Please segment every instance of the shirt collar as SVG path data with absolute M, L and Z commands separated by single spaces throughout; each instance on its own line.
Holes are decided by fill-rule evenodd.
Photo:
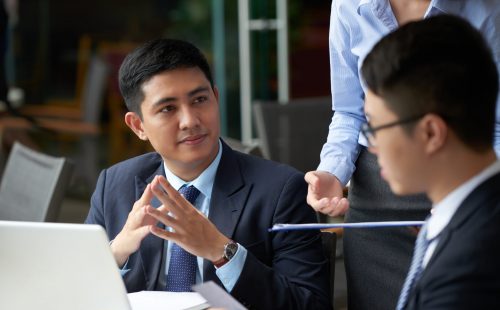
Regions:
M 360 0 L 357 8 L 357 12 L 360 16 L 364 14 L 371 14 L 369 13 L 363 13 L 363 11 L 367 10 L 377 18 L 387 27 L 391 30 L 395 30 L 398 26 L 397 21 L 393 13 L 388 0 Z
M 466 4 L 465 3 L 464 1 L 456 0 L 450 0 L 446 1 L 440 0 L 432 0 L 429 6 L 429 9 L 426 13 L 424 17 L 426 18 L 432 16 L 434 16 L 440 14 L 453 14 L 457 12 L 461 12 L 463 11 L 462 7 Z
M 366 5 L 370 5 L 373 13 L 378 18 L 383 21 L 389 19 L 389 24 L 392 25 L 392 18 L 388 18 L 390 16 L 394 17 L 388 0 L 360 0 L 358 4 L 357 11 L 358 14 L 361 15 L 361 7 Z M 424 15 L 424 18 L 441 14 L 450 14 L 450 12 L 460 12 L 460 9 L 463 5 L 462 1 L 454 0 L 449 1 L 435 0 L 431 0 L 429 7 Z
M 165 176 L 169 183 L 177 190 L 178 190 L 184 185 L 190 186 L 191 185 L 195 186 L 208 200 L 211 196 L 213 186 L 218 166 L 219 165 L 222 153 L 222 145 L 219 139 L 219 147 L 217 155 L 210 165 L 200 174 L 197 178 L 190 182 L 186 182 L 171 172 L 168 168 L 164 162 Z
M 450 193 L 432 208 L 431 215 L 428 221 L 427 234 L 427 239 L 430 240 L 438 236 L 448 224 L 460 205 L 473 190 L 483 182 L 492 176 L 500 172 L 500 161 L 497 160 L 496 162 L 489 166 L 478 174 L 461 185 Z

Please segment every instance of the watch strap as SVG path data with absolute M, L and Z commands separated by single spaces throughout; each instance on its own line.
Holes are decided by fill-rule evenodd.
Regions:
M 222 257 L 218 260 L 214 262 L 213 263 L 214 266 L 218 268 L 222 267 L 224 265 L 233 257 L 236 252 L 232 253 L 232 254 L 229 258 L 228 255 L 228 246 L 230 246 L 234 244 L 237 248 L 237 244 L 235 241 L 231 240 L 229 240 L 229 242 L 225 244 L 224 249 L 224 251 Z

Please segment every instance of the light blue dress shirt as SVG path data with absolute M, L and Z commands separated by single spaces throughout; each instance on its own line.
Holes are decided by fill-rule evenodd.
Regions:
M 186 182 L 178 177 L 170 171 L 166 165 L 164 165 L 166 177 L 169 182 L 174 188 L 178 190 L 185 184 L 188 186 L 193 185 L 201 192 L 193 205 L 207 217 L 209 213 L 212 190 L 217 170 L 222 154 L 222 145 L 219 140 L 219 150 L 215 159 L 197 178 L 190 182 Z M 239 245 L 235 256 L 228 262 L 221 267 L 216 269 L 216 273 L 219 278 L 228 292 L 232 292 L 231 291 L 239 278 L 246 259 L 247 251 L 243 246 Z M 166 251 L 165 260 L 161 269 L 164 276 L 160 277 L 158 288 L 165 288 L 165 277 L 168 272 L 169 263 L 171 252 L 172 242 L 164 241 Z M 203 283 L 203 265 L 204 259 L 201 257 L 197 257 L 198 267 L 196 278 L 196 283 Z
M 355 169 L 355 165 L 360 149 L 360 145 L 367 145 L 360 131 L 362 124 L 366 122 L 364 111 L 364 87 L 360 81 L 360 68 L 364 59 L 376 42 L 384 35 L 398 27 L 397 21 L 393 13 L 388 0 L 332 0 L 329 41 L 332 100 L 332 105 L 335 112 L 329 127 L 329 132 L 327 140 L 321 152 L 321 160 L 318 170 L 327 171 L 335 175 L 344 186 L 349 181 Z M 458 15 L 470 21 L 484 36 L 492 49 L 497 68 L 500 68 L 500 0 L 432 0 L 424 18 L 444 13 Z M 495 128 L 495 148 L 498 155 L 500 153 L 500 97 L 497 103 L 497 120 Z

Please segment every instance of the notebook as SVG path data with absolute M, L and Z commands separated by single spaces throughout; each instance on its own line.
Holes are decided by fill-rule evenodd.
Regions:
M 118 269 L 109 247 L 109 241 L 102 227 L 95 225 L 0 221 L 0 309 L 23 309 L 78 310 L 88 309 L 124 310 L 131 309 L 128 301 L 125 287 Z

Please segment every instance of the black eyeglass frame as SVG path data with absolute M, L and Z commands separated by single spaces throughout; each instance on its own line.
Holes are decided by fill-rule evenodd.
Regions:
M 369 146 L 375 146 L 375 133 L 378 131 L 400 125 L 402 125 L 417 121 L 418 120 L 425 116 L 427 113 L 424 114 L 418 115 L 381 125 L 372 128 L 369 122 L 364 123 L 361 128 L 361 132 L 368 142 Z

